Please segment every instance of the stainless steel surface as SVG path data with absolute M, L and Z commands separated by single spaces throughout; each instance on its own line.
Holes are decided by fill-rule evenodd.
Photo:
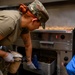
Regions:
M 72 51 L 66 51 L 68 52 L 64 51 L 60 51 L 60 75 L 68 75 L 65 68 L 66 64 L 71 60 L 72 56 Z
M 72 30 L 69 31 L 65 30 L 35 30 L 35 31 L 31 33 L 31 35 L 33 43 L 33 48 L 36 48 L 36 46 L 34 45 L 38 44 L 37 47 L 38 48 L 47 49 L 51 50 L 49 49 L 57 51 L 57 50 L 61 50 L 65 51 L 63 50 L 71 51 L 72 49 L 72 40 L 73 42 L 72 38 L 73 40 L 72 34 Z
M 45 75 L 53 75 L 54 74 L 56 65 L 55 66 L 56 60 L 52 61 L 51 63 L 39 62 L 41 66 L 40 67 L 43 71 Z
M 73 52 L 72 54 L 73 48 L 72 49 L 73 45 L 73 29 L 68 29 L 70 28 L 66 29 L 63 29 L 65 30 L 61 29 L 57 30 L 58 29 L 53 28 L 55 29 L 45 29 L 47 30 L 40 29 L 36 30 L 31 33 L 31 36 L 34 43 L 33 46 L 36 50 L 35 44 L 36 46 L 37 42 L 36 41 L 37 39 L 38 43 L 40 46 L 36 48 L 40 48 L 43 52 L 43 49 L 48 50 L 53 50 L 57 52 L 57 75 L 68 75 L 65 68 L 66 64 L 71 60 L 72 56 Z

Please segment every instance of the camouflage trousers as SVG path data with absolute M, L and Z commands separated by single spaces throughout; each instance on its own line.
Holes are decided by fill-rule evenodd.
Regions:
M 10 63 L 5 62 L 0 56 L 0 75 L 7 75 L 9 66 L 10 66 Z

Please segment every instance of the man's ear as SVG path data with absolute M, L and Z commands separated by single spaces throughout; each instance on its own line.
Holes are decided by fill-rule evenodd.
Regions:
M 37 18 L 33 18 L 32 21 L 32 22 L 37 21 Z

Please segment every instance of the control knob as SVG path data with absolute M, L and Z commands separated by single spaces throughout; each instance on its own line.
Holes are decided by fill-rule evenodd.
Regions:
M 62 40 L 65 39 L 65 35 L 61 35 L 61 38 Z
M 68 57 L 67 56 L 63 58 L 65 59 L 63 60 L 68 61 Z

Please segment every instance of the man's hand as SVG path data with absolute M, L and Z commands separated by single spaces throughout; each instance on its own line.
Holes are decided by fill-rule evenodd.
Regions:
M 31 69 L 37 69 L 33 63 L 31 62 L 32 63 L 27 63 L 27 66 Z
M 14 62 L 14 59 L 12 54 L 10 53 L 9 52 L 5 58 L 4 56 L 4 60 L 7 62 Z

